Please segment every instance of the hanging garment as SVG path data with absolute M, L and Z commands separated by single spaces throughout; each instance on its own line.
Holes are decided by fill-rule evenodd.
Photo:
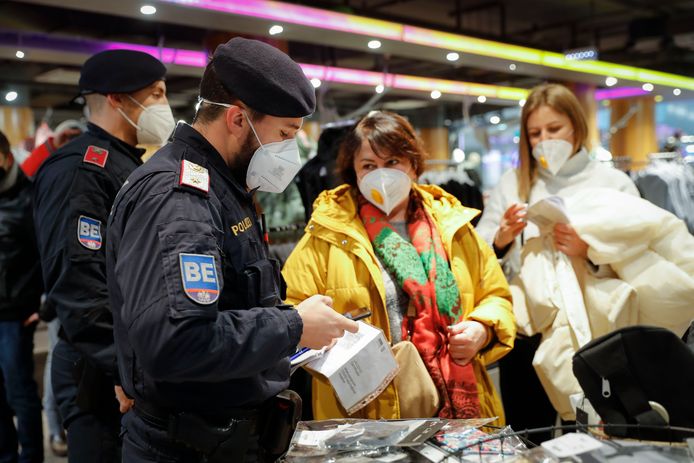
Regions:
M 694 234 L 694 165 L 675 162 L 657 161 L 640 171 L 633 174 L 634 181 L 642 197 L 662 208 L 669 211 L 686 222 L 689 232 Z
M 445 191 L 456 197 L 464 206 L 476 209 L 483 212 L 484 208 L 483 196 L 480 187 L 479 175 L 472 169 L 460 170 L 428 171 L 419 176 L 419 183 L 438 185 Z M 477 216 L 471 222 L 473 226 L 476 226 L 481 216 Z
M 309 221 L 313 208 L 314 201 L 322 191 L 332 189 L 342 183 L 335 173 L 335 163 L 341 142 L 345 135 L 351 130 L 352 126 L 327 128 L 323 130 L 319 138 L 316 156 L 306 162 L 298 174 L 295 181 L 299 189 L 305 213 L 305 222 Z

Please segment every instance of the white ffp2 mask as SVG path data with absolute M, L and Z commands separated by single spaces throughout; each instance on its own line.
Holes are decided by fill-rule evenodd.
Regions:
M 571 156 L 573 153 L 573 145 L 565 140 L 561 139 L 550 139 L 539 142 L 534 148 L 532 152 L 533 156 L 537 160 L 541 167 L 549 171 L 552 175 L 556 175 L 561 168 Z
M 127 95 L 132 101 L 143 109 L 136 124 L 119 108 L 116 108 L 124 118 L 137 130 L 136 135 L 138 144 L 144 144 L 161 145 L 165 144 L 175 127 L 175 121 L 169 104 L 158 104 L 147 106 L 143 105 L 129 95 Z
M 246 176 L 246 183 L 248 188 L 271 193 L 282 193 L 286 188 L 301 168 L 301 160 L 297 143 L 295 139 L 287 139 L 282 141 L 263 144 L 260 140 L 250 119 L 244 111 L 250 126 L 260 146 L 251 157 Z
M 378 168 L 366 174 L 359 182 L 358 186 L 361 193 L 367 200 L 380 209 L 387 215 L 410 194 L 412 179 L 404 172 L 398 169 L 386 168 Z

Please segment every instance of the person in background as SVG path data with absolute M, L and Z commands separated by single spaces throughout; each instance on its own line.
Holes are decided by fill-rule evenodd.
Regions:
M 43 396 L 42 403 L 46 418 L 49 433 L 48 440 L 50 449 L 55 456 L 64 457 L 68 455 L 66 436 L 63 427 L 58 407 L 53 390 L 51 378 L 52 352 L 59 340 L 60 322 L 54 309 L 45 303 L 45 296 L 39 312 L 39 316 L 42 321 L 46 322 L 49 342 L 43 377 Z
M 539 235 L 538 227 L 525 221 L 527 206 L 552 195 L 567 196 L 583 189 L 599 187 L 612 188 L 638 196 L 638 191 L 627 175 L 618 170 L 591 159 L 588 154 L 588 127 L 585 115 L 577 99 L 569 89 L 559 84 L 544 84 L 533 89 L 522 109 L 519 148 L 520 166 L 516 169 L 507 171 L 491 193 L 483 215 L 476 230 L 493 248 L 502 265 L 509 282 L 518 273 L 521 263 L 521 250 L 524 242 Z M 508 422 L 516 429 L 534 428 L 554 425 L 556 414 L 543 389 L 531 364 L 534 353 L 540 341 L 540 336 L 526 337 L 519 334 L 514 351 L 500 362 L 501 390 Z M 571 257 L 579 257 L 587 261 L 587 246 L 569 224 L 557 224 L 554 229 L 554 242 L 556 249 Z M 549 439 L 549 433 L 538 437 L 542 440 Z
M 43 286 L 37 246 L 35 242 L 31 203 L 32 185 L 21 171 L 10 150 L 8 138 L 0 131 L 0 462 L 38 463 L 44 462 L 41 408 L 37 385 L 34 379 L 33 344 Z M 16 414 L 17 427 L 12 419 Z
M 48 304 L 56 311 L 61 324 L 60 339 L 52 354 L 52 387 L 67 434 L 70 463 L 120 462 L 120 412 L 126 411 L 133 403 L 122 393 L 113 340 L 113 321 L 108 299 L 105 256 L 106 222 L 115 196 L 131 172 L 142 163 L 140 156 L 145 152 L 135 145 L 163 144 L 174 128 L 175 122 L 166 96 L 165 67 L 159 60 L 145 53 L 126 50 L 110 50 L 95 54 L 84 63 L 80 74 L 79 87 L 90 111 L 87 131 L 53 153 L 39 168 L 34 181 L 34 217 Z
M 43 162 L 54 152 L 73 139 L 83 133 L 86 129 L 83 124 L 75 120 L 66 120 L 59 124 L 54 131 L 54 136 L 48 138 L 44 143 L 33 149 L 28 157 L 22 162 L 20 166 L 25 175 L 30 178 L 34 176 Z
M 60 457 L 67 457 L 67 442 L 52 387 L 51 376 L 52 352 L 58 341 L 58 335 L 60 328 L 60 322 L 53 307 L 45 303 L 45 297 L 43 297 L 39 318 L 46 323 L 48 328 L 49 342 L 43 377 L 43 397 L 42 402 L 47 421 L 49 434 L 48 438 L 50 447 L 53 454 Z M 51 154 L 76 137 L 83 133 L 86 129 L 83 124 L 75 120 L 66 120 L 59 124 L 54 131 L 54 135 L 50 137 L 42 144 L 35 148 L 30 154 L 20 165 L 23 173 L 31 180 L 41 165 Z
M 437 389 L 441 405 L 436 415 L 447 418 L 500 417 L 500 424 L 504 421 L 501 403 L 485 367 L 505 355 L 513 347 L 515 328 L 509 289 L 493 251 L 475 232 L 470 222 L 479 212 L 465 207 L 439 187 L 414 183 L 424 168 L 425 151 L 412 126 L 402 116 L 387 112 L 372 112 L 360 120 L 344 139 L 337 162 L 344 184 L 319 196 L 305 234 L 286 262 L 282 273 L 287 283 L 287 302 L 294 303 L 316 293 L 332 296 L 335 310 L 342 313 L 363 307 L 369 307 L 373 314 L 367 322 L 383 330 L 386 338 L 394 344 L 409 338 L 416 347 Z M 400 409 L 412 405 L 400 403 L 395 386 L 392 382 L 377 398 L 356 414 L 360 417 L 394 419 L 400 418 Z M 347 417 L 329 384 L 313 379 L 313 412 L 316 419 Z

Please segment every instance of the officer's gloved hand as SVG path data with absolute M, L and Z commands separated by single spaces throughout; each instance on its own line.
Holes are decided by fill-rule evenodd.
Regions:
M 345 330 L 354 333 L 358 331 L 357 323 L 343 316 L 332 309 L 332 298 L 321 295 L 315 295 L 301 302 L 296 308 L 303 321 L 303 331 L 299 345 L 314 349 L 320 349 L 326 346 L 330 346 L 334 340 L 343 336 Z

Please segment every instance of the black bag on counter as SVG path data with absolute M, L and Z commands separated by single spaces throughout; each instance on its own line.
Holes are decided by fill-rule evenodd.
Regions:
M 658 429 L 654 426 L 670 426 L 694 428 L 694 354 L 680 338 L 667 329 L 647 326 L 632 326 L 620 329 L 592 341 L 577 351 L 573 358 L 573 371 L 586 397 L 605 423 L 613 425 L 626 424 L 644 427 L 606 427 L 605 432 L 609 435 L 642 439 L 672 441 L 694 436 L 694 432 L 674 431 L 664 428 Z

